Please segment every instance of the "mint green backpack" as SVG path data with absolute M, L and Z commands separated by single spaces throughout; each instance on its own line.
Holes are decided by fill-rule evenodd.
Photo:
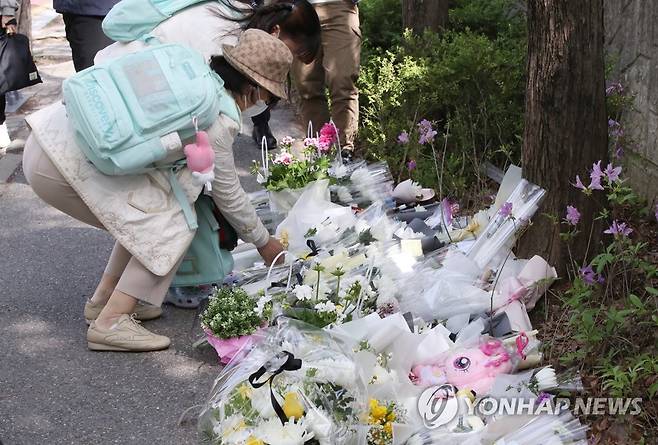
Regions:
M 209 128 L 221 112 L 240 123 L 240 116 L 237 106 L 223 86 L 223 81 L 203 60 L 201 55 L 189 48 L 175 44 L 155 44 L 141 51 L 85 69 L 64 81 L 63 92 L 66 109 L 79 147 L 89 160 L 102 172 L 108 175 L 126 175 L 142 173 L 157 168 L 170 170 L 169 177 L 173 191 L 182 208 L 191 230 L 196 228 L 193 214 L 174 173 L 182 164 L 163 165 L 161 161 L 172 151 L 181 151 L 182 140 L 192 137 L 196 130 Z
M 122 0 L 113 7 L 104 19 L 102 25 L 103 30 L 106 35 L 113 40 L 121 42 L 128 42 L 136 40 L 149 33 L 159 24 L 172 16 L 179 11 L 196 4 L 207 2 L 209 0 Z
M 233 258 L 230 252 L 220 248 L 220 243 L 219 233 L 220 227 L 213 212 L 213 202 L 211 197 L 202 194 L 195 203 L 195 209 L 197 214 L 198 228 L 194 238 L 175 276 L 171 286 L 176 287 L 184 287 L 217 284 L 221 284 L 226 276 L 232 271 L 234 263 Z

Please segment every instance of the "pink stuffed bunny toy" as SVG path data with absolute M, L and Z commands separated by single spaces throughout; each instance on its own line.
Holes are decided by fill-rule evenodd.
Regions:
M 214 162 L 215 154 L 209 142 L 208 134 L 204 131 L 197 131 L 196 136 L 196 143 L 189 144 L 184 147 L 184 152 L 186 156 L 188 168 L 192 171 L 193 178 L 196 185 L 209 184 L 214 178 Z
M 460 389 L 471 389 L 478 395 L 484 395 L 490 390 L 497 375 L 511 372 L 513 368 L 511 355 L 505 348 L 501 341 L 496 339 L 488 339 L 487 341 L 477 346 L 457 350 L 446 355 L 435 363 L 414 366 L 409 376 L 413 383 L 420 386 L 429 386 L 445 384 L 451 384 Z

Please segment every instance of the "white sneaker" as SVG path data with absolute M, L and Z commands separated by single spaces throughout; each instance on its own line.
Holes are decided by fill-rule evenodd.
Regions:
M 11 144 L 11 140 L 8 133 L 8 130 L 5 123 L 3 123 L 0 127 L 0 150 L 4 150 Z

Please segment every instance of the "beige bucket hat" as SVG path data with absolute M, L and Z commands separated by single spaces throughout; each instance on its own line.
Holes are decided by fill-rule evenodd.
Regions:
M 236 46 L 222 45 L 223 55 L 232 66 L 250 79 L 281 99 L 287 99 L 285 84 L 293 59 L 292 53 L 282 41 L 264 31 L 256 29 L 250 29 L 242 33 Z

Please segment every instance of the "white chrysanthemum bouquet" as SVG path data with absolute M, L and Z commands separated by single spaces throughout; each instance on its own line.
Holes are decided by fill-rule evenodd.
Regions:
M 365 385 L 350 352 L 346 352 L 329 334 L 293 320 L 282 318 L 267 333 L 241 360 L 235 360 L 220 375 L 210 399 L 200 418 L 199 426 L 205 440 L 213 444 L 230 445 L 301 445 L 305 444 L 336 445 L 355 443 L 359 428 L 359 417 L 366 407 Z

